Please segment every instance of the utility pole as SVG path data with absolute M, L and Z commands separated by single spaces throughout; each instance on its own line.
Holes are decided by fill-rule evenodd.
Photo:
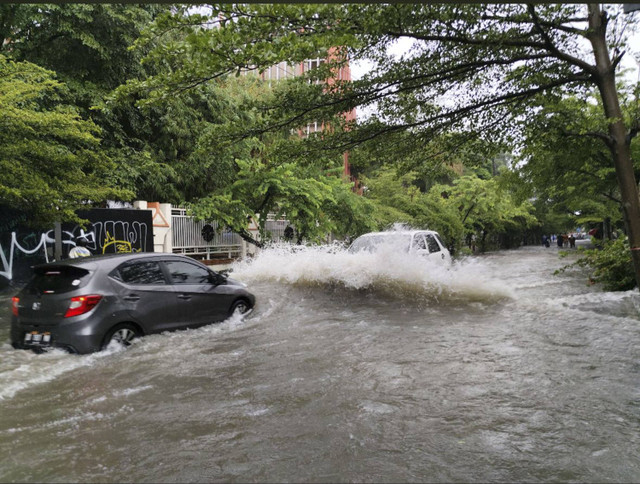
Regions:
M 54 222 L 54 235 L 55 239 L 54 252 L 54 257 L 56 261 L 60 261 L 62 258 L 62 237 L 61 222 Z

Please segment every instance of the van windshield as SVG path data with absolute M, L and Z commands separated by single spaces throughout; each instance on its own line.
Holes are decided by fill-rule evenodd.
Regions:
M 85 284 L 88 280 L 89 271 L 78 267 L 68 266 L 48 266 L 45 268 L 38 268 L 34 269 L 34 275 L 28 283 L 25 289 L 31 294 L 57 294 L 72 291 Z
M 356 239 L 350 247 L 349 252 L 357 252 L 365 250 L 371 252 L 379 249 L 380 247 L 385 246 L 393 247 L 397 250 L 408 252 L 411 241 L 411 236 L 404 234 L 384 234 L 363 236 Z

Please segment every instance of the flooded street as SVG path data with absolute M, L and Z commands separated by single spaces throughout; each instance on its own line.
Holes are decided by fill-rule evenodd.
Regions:
M 235 267 L 234 277 L 247 283 L 257 297 L 258 307 L 246 321 L 232 320 L 205 328 L 142 338 L 127 350 L 117 349 L 85 356 L 68 355 L 60 351 L 37 355 L 9 347 L 9 298 L 4 296 L 0 335 L 0 482 L 180 482 L 225 481 L 298 482 L 511 481 L 640 482 L 640 297 L 637 292 L 607 293 L 586 285 L 585 274 L 574 270 L 555 277 L 552 272 L 566 263 L 555 248 L 527 247 L 464 260 L 448 270 L 392 254 L 348 254 L 337 250 L 265 251 L 252 263 Z

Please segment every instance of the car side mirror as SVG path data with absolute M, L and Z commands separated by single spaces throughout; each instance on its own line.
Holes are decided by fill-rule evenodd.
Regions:
M 226 278 L 220 274 L 219 273 L 211 272 L 209 278 L 210 283 L 216 285 L 221 285 L 225 283 L 226 282 Z

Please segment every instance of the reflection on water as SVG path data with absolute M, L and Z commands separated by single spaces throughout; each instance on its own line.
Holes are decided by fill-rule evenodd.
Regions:
M 640 481 L 640 300 L 637 292 L 605 293 L 587 285 L 579 270 L 552 277 L 553 270 L 566 263 L 553 248 L 525 248 L 464 261 L 447 270 L 399 253 L 349 254 L 335 248 L 292 250 L 274 248 L 235 268 L 234 277 L 249 283 L 260 304 L 249 319 L 228 321 L 205 328 L 143 338 L 129 349 L 82 356 L 53 352 L 41 356 L 11 349 L 8 343 L 8 301 L 0 323 L 0 480 L 69 482 L 322 481 L 559 481 L 619 482 Z

